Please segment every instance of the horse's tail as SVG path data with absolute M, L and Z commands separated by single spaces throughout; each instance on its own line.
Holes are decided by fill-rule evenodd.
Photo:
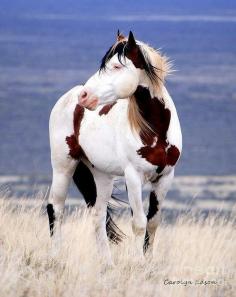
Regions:
M 92 174 L 89 168 L 81 161 L 80 161 L 77 166 L 75 171 L 73 177 L 74 182 L 78 189 L 81 193 L 86 201 L 87 207 L 91 207 L 95 206 L 97 193 L 96 189 L 96 185 Z M 116 243 L 117 244 L 122 241 L 125 235 L 118 227 L 112 219 L 112 213 L 114 212 L 114 208 L 110 203 L 107 208 L 106 227 L 107 236 L 112 243 Z

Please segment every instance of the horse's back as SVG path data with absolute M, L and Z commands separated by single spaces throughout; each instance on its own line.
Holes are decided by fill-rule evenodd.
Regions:
M 61 119 L 62 115 L 64 118 L 65 116 L 70 117 L 72 118 L 75 107 L 78 102 L 78 97 L 83 86 L 81 85 L 79 85 L 74 87 L 60 97 L 52 109 L 50 116 L 50 123 L 58 118 L 59 119 Z
M 52 110 L 50 115 L 49 128 L 49 132 L 51 152 L 52 161 L 59 159 L 66 159 L 68 155 L 69 151 L 68 146 L 66 142 L 66 137 L 72 135 L 74 132 L 73 121 L 75 108 L 78 103 L 78 96 L 83 86 L 79 85 L 80 86 L 76 86 L 60 97 L 54 106 Z

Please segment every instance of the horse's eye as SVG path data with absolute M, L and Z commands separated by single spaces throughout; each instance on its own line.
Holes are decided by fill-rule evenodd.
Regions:
M 118 70 L 122 68 L 122 65 L 120 64 L 113 64 L 113 69 Z

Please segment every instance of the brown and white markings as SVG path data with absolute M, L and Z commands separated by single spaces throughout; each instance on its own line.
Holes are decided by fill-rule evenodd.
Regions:
M 51 233 L 56 242 L 60 239 L 60 231 L 65 201 L 69 185 L 72 178 L 84 197 L 88 206 L 94 208 L 94 224 L 97 238 L 98 250 L 106 264 L 111 265 L 112 259 L 108 242 L 108 237 L 114 242 L 119 242 L 122 238 L 122 234 L 109 215 L 108 202 L 111 196 L 114 177 L 119 176 L 125 176 L 129 201 L 132 211 L 132 227 L 137 240 L 137 247 L 141 256 L 147 249 L 151 252 L 156 231 L 160 218 L 160 209 L 174 176 L 174 169 L 182 151 L 182 139 L 181 130 L 175 106 L 164 85 L 164 81 L 169 69 L 168 60 L 157 51 L 145 44 L 135 40 L 131 31 L 128 38 L 119 34 L 116 42 L 107 52 L 102 60 L 100 69 L 82 86 L 75 87 L 59 99 L 52 111 L 50 119 L 50 138 L 53 179 L 49 199 L 48 212 Z M 152 188 L 148 215 L 144 213 L 142 201 L 142 186 L 146 183 L 150 183 Z

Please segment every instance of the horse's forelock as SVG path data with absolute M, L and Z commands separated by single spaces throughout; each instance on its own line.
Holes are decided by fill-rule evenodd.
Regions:
M 119 41 L 121 42 L 117 42 L 112 46 L 111 46 L 102 59 L 101 64 L 99 70 L 100 71 L 104 70 L 106 69 L 106 65 L 109 60 L 116 54 L 118 54 L 118 58 L 120 62 L 121 61 L 121 57 L 124 56 L 124 48 L 127 43 L 127 41 Z

